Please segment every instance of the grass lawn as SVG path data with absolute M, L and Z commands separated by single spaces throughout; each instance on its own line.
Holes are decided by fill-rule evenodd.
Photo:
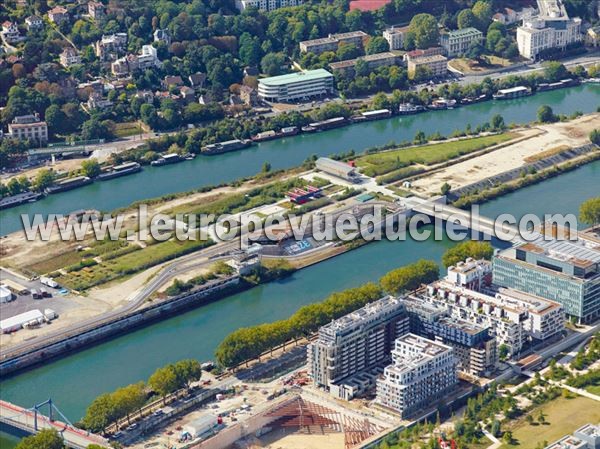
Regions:
M 581 426 L 587 423 L 596 423 L 600 421 L 600 408 L 599 403 L 591 399 L 579 396 L 573 399 L 567 399 L 560 397 L 544 405 L 533 410 L 533 415 L 536 419 L 541 409 L 545 415 L 545 425 L 530 425 L 522 418 L 516 421 L 514 425 L 504 428 L 512 430 L 516 445 L 502 445 L 500 449 L 509 449 L 517 446 L 523 449 L 532 449 L 540 442 L 546 441 L 550 443 L 559 439 L 563 436 L 571 433 Z
M 363 172 L 369 176 L 380 175 L 405 166 L 418 163 L 428 165 L 442 162 L 513 139 L 519 135 L 517 133 L 507 132 L 501 134 L 463 139 L 427 145 L 389 151 L 363 156 L 357 159 L 356 163 Z
M 135 122 L 128 122 L 124 123 L 119 123 L 115 125 L 115 137 L 126 137 L 134 135 L 142 134 L 144 132 L 139 125 Z
M 584 389 L 590 393 L 600 396 L 600 385 L 589 385 Z

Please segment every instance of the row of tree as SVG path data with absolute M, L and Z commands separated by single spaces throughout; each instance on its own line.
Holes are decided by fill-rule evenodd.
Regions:
M 56 429 L 43 429 L 37 434 L 23 438 L 14 449 L 66 449 L 66 446 L 62 437 Z M 96 444 L 89 444 L 86 449 L 104 449 L 104 447 Z
M 80 425 L 84 428 L 93 432 L 102 432 L 110 425 L 138 410 L 144 406 L 152 396 L 151 391 L 165 398 L 169 394 L 179 389 L 189 387 L 191 383 L 201 378 L 201 365 L 197 360 L 186 359 L 157 369 L 149 378 L 147 384 L 140 382 L 123 387 L 111 392 L 100 395 L 88 407 Z

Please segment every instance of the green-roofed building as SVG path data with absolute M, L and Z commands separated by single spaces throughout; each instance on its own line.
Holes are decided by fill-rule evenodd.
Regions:
M 334 78 L 332 74 L 322 68 L 315 70 L 310 70 L 272 77 L 260 79 L 258 89 L 258 96 L 265 101 L 279 102 L 290 101 L 308 100 L 316 97 L 328 95 L 334 93 Z

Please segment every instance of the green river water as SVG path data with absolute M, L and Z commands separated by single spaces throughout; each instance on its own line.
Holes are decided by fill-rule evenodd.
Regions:
M 183 358 L 212 359 L 215 347 L 223 337 L 236 328 L 287 317 L 301 306 L 321 299 L 334 292 L 376 280 L 387 271 L 423 257 L 439 261 L 442 253 L 454 243 L 447 240 L 384 242 L 373 243 L 303 270 L 284 280 L 263 285 L 117 338 L 2 381 L 0 385 L 0 398 L 27 407 L 51 397 L 62 411 L 73 421 L 80 418 L 89 402 L 97 395 L 123 385 L 145 379 L 158 367 Z M 571 113 L 576 110 L 593 111 L 600 102 L 600 87 L 587 85 L 572 89 L 550 92 L 520 100 L 502 103 L 490 102 L 452 111 L 431 113 L 354 126 L 326 133 L 271 142 L 286 147 L 283 152 L 292 159 L 276 163 L 272 153 L 262 158 L 262 145 L 247 152 L 254 152 L 253 161 L 260 155 L 259 168 L 263 160 L 269 160 L 275 168 L 294 165 L 312 153 L 327 154 L 353 147 L 357 150 L 394 139 L 399 141 L 412 136 L 417 129 L 446 133 L 470 123 L 474 125 L 486 121 L 495 113 L 501 113 L 507 123 L 534 120 L 537 107 L 545 103 L 551 104 L 556 112 Z M 573 171 L 483 204 L 480 213 L 491 218 L 501 213 L 512 213 L 518 216 L 527 213 L 576 213 L 580 202 L 600 193 L 600 162 L 594 162 Z M 101 190 L 114 187 L 112 200 L 106 192 L 98 195 L 84 188 L 49 198 L 67 207 L 66 197 L 83 195 L 87 200 L 86 207 L 109 208 L 121 206 L 139 198 L 172 191 L 189 189 L 188 177 L 204 171 L 205 158 L 197 158 L 194 162 L 165 167 L 159 170 L 180 170 L 182 185 L 166 191 L 147 193 L 159 183 L 153 182 L 145 191 L 117 188 L 122 181 L 138 186 L 150 171 L 98 185 Z M 246 151 L 207 159 L 207 163 L 220 160 L 223 165 L 221 176 L 235 178 L 246 174 L 243 169 L 258 170 L 251 167 L 241 167 L 230 158 L 245 158 Z M 18 439 L 0 431 L 0 448 L 12 448 Z M 37 207 L 46 207 L 43 201 L 25 206 L 20 212 L 38 212 Z M 307 150 L 303 144 L 313 139 L 330 149 L 316 148 Z M 204 182 L 201 176 L 196 178 L 196 186 L 221 182 L 217 179 Z M 298 143 L 295 153 L 289 146 L 289 140 Z M 84 206 L 70 204 L 69 211 Z M 167 174 L 165 181 L 172 180 L 173 176 Z M 268 153 L 272 147 L 265 145 Z M 347 143 L 340 147 L 340 140 Z

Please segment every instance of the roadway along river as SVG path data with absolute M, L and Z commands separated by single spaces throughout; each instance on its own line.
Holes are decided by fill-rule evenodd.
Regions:
M 507 101 L 491 101 L 447 111 L 438 111 L 365 123 L 320 133 L 303 135 L 261 143 L 246 150 L 213 156 L 201 156 L 192 161 L 163 167 L 145 167 L 141 173 L 105 182 L 99 182 L 68 192 L 51 195 L 44 200 L 3 211 L 0 215 L 0 234 L 7 234 L 21 228 L 20 214 L 68 213 L 78 209 L 91 208 L 106 211 L 125 206 L 142 199 L 156 197 L 169 193 L 186 191 L 208 185 L 215 185 L 259 173 L 264 161 L 270 162 L 273 169 L 287 168 L 299 165 L 308 157 L 315 154 L 325 156 L 353 149 L 358 152 L 393 141 L 399 142 L 412 139 L 418 130 L 423 130 L 428 134 L 438 131 L 446 136 L 458 129 L 464 129 L 469 122 L 474 127 L 487 121 L 495 114 L 501 114 L 507 123 L 526 123 L 536 119 L 536 112 L 540 105 L 548 104 L 558 113 L 570 114 L 576 111 L 587 113 L 595 111 L 600 103 L 600 85 L 587 84 L 572 88 L 540 93 L 531 97 Z
M 73 420 L 79 419 L 92 399 L 102 393 L 123 385 L 145 379 L 158 367 L 183 358 L 212 359 L 215 347 L 225 335 L 239 327 L 285 318 L 301 306 L 321 299 L 334 292 L 375 280 L 388 271 L 421 258 L 440 260 L 441 256 L 453 243 L 447 240 L 437 241 L 431 239 L 420 243 L 414 241 L 373 243 L 303 270 L 282 281 L 266 284 L 142 329 L 6 380 L 0 383 L 0 395 L 2 399 L 24 406 L 30 406 L 51 397 L 62 411 Z M 502 213 L 512 213 L 519 217 L 525 213 L 576 213 L 580 202 L 599 193 L 600 160 L 573 171 L 494 200 L 481 206 L 481 214 L 492 217 Z

